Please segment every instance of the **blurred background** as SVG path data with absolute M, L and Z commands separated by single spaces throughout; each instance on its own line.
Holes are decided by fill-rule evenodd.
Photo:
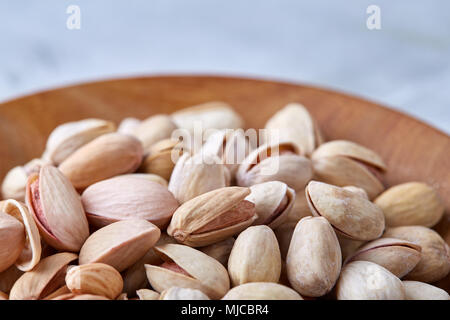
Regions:
M 450 0 L 413 1 L 409 0 L 347 0 L 343 1 L 329 0 L 302 1 L 296 0 L 221 1 L 203 0 L 136 0 L 118 1 L 96 0 L 36 0 L 0 1 L 0 102 L 41 90 L 87 81 L 141 75 L 182 73 L 239 75 L 317 85 L 358 95 L 408 113 L 450 134 Z M 368 6 L 374 4 L 381 8 L 381 30 L 369 30 L 366 25 Z M 81 11 L 81 29 L 69 30 L 65 23 L 70 15 L 66 11 L 70 5 L 78 5 Z

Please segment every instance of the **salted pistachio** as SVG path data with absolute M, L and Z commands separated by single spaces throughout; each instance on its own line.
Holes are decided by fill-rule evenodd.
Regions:
M 372 240 L 381 236 L 384 230 L 385 224 L 383 211 L 379 207 L 368 200 L 355 193 L 339 187 L 316 181 L 311 181 L 305 189 L 307 199 L 311 210 L 314 216 L 323 216 L 328 220 L 337 232 L 351 239 L 360 240 Z
M 54 298 L 51 300 L 111 300 L 103 296 L 94 295 L 90 294 L 81 294 L 67 293 Z
M 53 247 L 59 250 L 67 251 L 78 252 L 86 239 L 89 235 L 89 229 L 88 222 L 81 201 L 80 197 L 68 179 L 56 168 L 49 165 L 45 165 L 40 170 L 39 174 L 34 174 L 29 177 L 27 184 L 26 201 L 28 208 L 36 223 L 44 240 Z
M 391 238 L 381 238 L 365 244 L 356 251 L 346 262 L 347 263 L 353 261 L 370 261 L 378 264 L 382 266 L 399 278 L 401 278 L 410 272 L 419 262 L 421 258 L 421 247 L 411 242 L 403 240 Z
M 304 188 L 303 190 L 298 191 L 295 196 L 295 200 L 291 209 L 288 214 L 287 221 L 288 222 L 297 222 L 303 218 L 307 216 L 312 216 L 312 213 L 309 207 Z
M 251 283 L 246 283 L 235 287 L 228 291 L 226 295 L 221 300 L 304 300 L 297 292 L 290 288 L 286 286 L 274 283 L 262 282 L 253 282 Z
M 19 257 L 25 245 L 25 233 L 23 224 L 15 218 L 7 214 L 0 211 L 0 272 L 4 271 L 14 264 Z
M 350 239 L 337 233 L 337 235 L 341 250 L 342 254 L 342 260 L 344 261 L 346 260 L 356 252 L 366 241 L 365 241 Z
M 138 119 L 133 117 L 129 117 L 122 119 L 122 120 L 119 124 L 117 131 L 119 133 L 132 135 L 135 129 L 141 122 L 142 121 Z
M 51 133 L 47 141 L 45 153 L 45 157 L 53 163 L 51 164 L 58 165 L 78 149 L 98 137 L 104 134 L 114 132 L 116 129 L 114 123 L 105 120 L 97 119 L 85 119 L 80 121 L 68 122 L 58 126 Z
M 420 226 L 405 226 L 401 227 L 388 228 L 384 234 L 383 237 L 393 238 L 405 240 L 414 243 L 422 248 L 420 261 L 413 270 L 406 275 L 405 279 L 426 282 L 435 282 L 445 277 L 450 271 L 450 251 L 449 247 L 438 233 L 435 231 L 426 227 Z
M 175 287 L 171 287 L 171 288 L 164 290 L 161 294 L 159 298 L 159 300 L 210 300 L 208 296 L 201 291 L 196 289 L 186 288 Z
M 411 225 L 419 225 L 427 227 L 432 227 L 437 224 L 444 214 L 444 207 L 436 191 L 427 184 L 419 182 L 410 182 L 394 186 L 388 189 L 378 196 L 374 201 L 383 211 L 385 216 L 387 226 L 392 227 Z
M 9 293 L 14 284 L 20 277 L 24 272 L 20 270 L 15 266 L 13 265 L 4 271 L 0 273 L 0 291 L 7 293 Z
M 11 199 L 0 202 L 0 212 L 3 212 L 13 217 L 23 224 L 25 233 L 25 242 L 19 256 L 15 261 L 15 264 L 18 269 L 22 271 L 29 271 L 35 267 L 39 262 L 42 250 L 40 237 L 38 228 L 33 218 L 25 204 L 16 200 Z
M 263 224 L 268 226 L 273 229 L 281 225 L 286 221 L 290 211 L 292 208 L 295 201 L 296 195 L 295 191 L 287 186 L 285 183 L 277 181 L 270 181 L 250 186 L 251 193 L 245 199 L 254 203 L 255 205 L 256 213 L 258 217 L 253 224 L 258 225 Z
M 364 261 L 354 261 L 344 266 L 336 286 L 336 294 L 338 300 L 405 300 L 405 291 L 401 280 L 383 267 L 372 262 Z
M 295 228 L 297 224 L 297 221 L 288 221 L 274 229 L 275 236 L 277 237 L 277 238 L 280 250 L 282 260 L 285 260 L 287 255 L 290 244 Z
M 157 142 L 164 139 L 170 138 L 172 133 L 177 127 L 168 115 L 162 114 L 153 115 L 139 123 L 133 130 L 133 135 L 137 137 L 142 143 L 144 150 L 148 150 L 149 148 Z
M 196 125 L 197 125 L 204 130 L 211 129 L 236 129 L 244 127 L 244 122 L 240 115 L 236 113 L 230 105 L 224 102 L 215 101 L 205 103 L 182 109 L 171 114 L 171 117 L 175 124 L 180 128 L 188 130 L 193 133 Z
M 160 295 L 158 292 L 148 289 L 138 289 L 140 290 L 136 290 L 136 295 L 138 296 L 139 300 L 159 300 Z
M 137 261 L 156 243 L 160 236 L 160 230 L 153 224 L 145 220 L 139 219 L 132 219 L 115 222 L 102 228 L 91 234 L 82 247 L 79 256 L 79 265 L 96 262 L 103 263 L 113 266 L 120 272 L 131 266 Z
M 200 290 L 212 299 L 220 299 L 229 289 L 230 285 L 227 271 L 221 263 L 200 251 L 184 245 L 174 244 L 166 244 L 164 245 L 155 247 L 155 250 L 165 262 L 159 266 L 153 265 L 145 265 L 147 277 L 153 289 L 161 293 L 163 291 L 171 287 L 175 286 Z
M 167 230 L 167 233 L 181 243 L 196 247 L 199 246 L 204 246 L 218 242 L 242 231 L 252 224 L 257 217 L 254 203 L 243 199 L 250 193 L 250 188 L 234 187 L 225 187 L 208 192 L 194 198 L 182 204 L 174 213 L 170 224 Z
M 293 288 L 302 295 L 313 297 L 319 297 L 324 295 L 332 289 L 336 282 L 339 276 L 342 262 L 341 252 L 338 240 L 331 224 L 324 217 L 305 217 L 298 222 L 293 233 L 286 259 L 287 275 L 290 283 Z
M 119 177 L 127 177 L 140 178 L 145 179 L 150 181 L 155 182 L 165 187 L 167 187 L 169 182 L 162 177 L 156 174 L 136 173 L 130 173 L 132 174 L 127 174 L 116 176 Z
M 360 195 L 360 196 L 364 197 L 364 198 L 369 200 L 369 198 L 367 192 L 363 189 L 359 187 L 351 186 L 344 186 L 343 189 L 353 192 Z
M 77 294 L 89 294 L 103 296 L 111 299 L 115 299 L 121 294 L 123 287 L 123 279 L 119 272 L 114 268 L 109 265 L 101 263 L 90 263 L 71 268 L 67 273 L 65 278 L 66 284 L 71 292 Z
M 82 193 L 81 200 L 90 223 L 95 226 L 101 227 L 117 221 L 129 219 L 143 219 L 151 222 L 162 229 L 167 226 L 174 212 L 179 206 L 178 202 L 167 188 L 155 182 L 140 178 L 125 176 L 119 176 L 95 183 L 91 185 Z
M 288 142 L 283 143 L 265 144 L 250 153 L 240 166 L 236 174 L 236 178 L 238 186 L 251 186 L 260 183 L 270 181 L 278 181 L 283 182 L 296 191 L 302 190 L 313 175 L 311 161 L 307 158 L 300 154 L 300 150 L 292 143 Z
M 230 182 L 230 174 L 226 166 L 222 164 L 220 159 L 216 155 L 201 154 L 201 153 L 191 156 L 185 153 L 180 158 L 177 162 L 174 168 L 169 182 L 168 189 L 180 203 L 183 203 L 207 192 L 228 186 Z
M 79 148 L 62 162 L 58 167 L 61 171 L 72 183 L 76 189 L 83 189 L 94 183 L 117 175 L 134 172 L 139 166 L 142 160 L 143 154 L 142 144 L 139 140 L 131 136 L 118 133 L 111 133 L 100 136 Z
M 364 189 L 371 200 L 385 189 L 381 181 L 381 173 L 386 170 L 386 166 L 380 156 L 373 151 L 365 147 L 353 142 L 342 140 L 335 140 L 321 145 L 312 155 L 312 161 L 316 179 L 324 182 L 343 187 L 346 186 L 355 186 Z
M 405 299 L 408 300 L 450 300 L 450 295 L 444 290 L 435 286 L 423 282 L 415 281 L 410 281 L 404 280 L 406 281 L 402 281 L 405 291 Z
M 72 253 L 62 252 L 43 259 L 37 264 L 33 270 L 25 272 L 15 283 L 10 292 L 10 300 L 36 300 L 44 298 L 63 285 L 67 267 L 70 262 L 77 259 L 77 255 Z
M 228 260 L 228 272 L 233 286 L 237 286 L 249 282 L 272 282 L 277 283 L 280 277 L 281 269 L 281 255 L 276 237 L 272 229 L 264 225 L 250 227 L 240 233 L 235 242 Z
M 222 265 L 227 266 L 228 264 L 228 260 L 232 249 L 235 242 L 235 240 L 233 237 L 229 237 L 229 238 L 213 244 L 200 248 L 200 250 L 204 253 L 220 262 Z
M 269 132 L 269 137 L 275 135 L 281 141 L 291 141 L 297 145 L 305 154 L 310 155 L 319 145 L 323 143 L 323 138 L 317 123 L 305 107 L 299 103 L 290 103 L 275 113 L 266 123 L 265 127 Z

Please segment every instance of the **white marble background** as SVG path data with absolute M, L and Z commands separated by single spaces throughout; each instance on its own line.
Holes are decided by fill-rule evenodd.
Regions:
M 314 84 L 356 94 L 401 110 L 424 120 L 449 133 L 450 127 L 450 0 L 370 0 L 319 0 L 311 1 L 289 0 L 129 0 L 125 1 L 87 0 L 1 0 L 0 8 L 0 101 L 52 87 L 119 76 L 127 76 L 160 73 L 213 73 L 265 77 Z M 366 7 L 371 4 L 380 5 L 382 30 L 370 32 L 366 27 Z M 81 30 L 66 29 L 66 9 L 71 3 L 81 7 Z

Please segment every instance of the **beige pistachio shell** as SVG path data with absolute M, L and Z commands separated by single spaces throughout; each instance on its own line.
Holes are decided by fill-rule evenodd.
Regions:
M 382 211 L 379 207 L 368 200 L 353 192 L 321 182 L 311 181 L 306 188 L 306 196 L 311 210 L 315 216 L 322 216 L 326 218 L 336 230 L 343 235 L 356 240 L 372 240 L 381 236 L 385 226 L 384 215 Z
M 88 218 L 92 225 L 101 227 L 116 221 L 131 219 L 143 219 L 151 222 L 162 229 L 167 226 L 174 212 L 179 206 L 177 201 L 172 194 L 167 188 L 155 182 L 140 178 L 119 176 L 101 181 L 91 185 L 82 194 L 81 199 Z
M 177 127 L 168 115 L 159 114 L 150 117 L 144 120 L 136 126 L 133 131 L 133 135 L 137 137 L 142 143 L 144 150 L 148 150 L 152 145 L 159 141 L 170 137 L 172 133 Z
M 139 166 L 142 160 L 143 154 L 142 144 L 135 138 L 131 136 L 118 133 L 110 133 L 101 136 L 84 145 L 73 153 L 60 164 L 59 168 L 63 174 L 69 178 L 75 188 L 80 189 L 85 188 L 94 183 L 117 175 L 134 172 Z
M 309 207 L 305 192 L 304 190 L 299 190 L 301 191 L 296 192 L 295 200 L 291 209 L 288 214 L 287 221 L 290 222 L 297 222 L 300 220 L 304 217 L 308 216 L 312 216 L 312 213 Z
M 284 223 L 276 228 L 274 232 L 277 238 L 280 250 L 282 260 L 286 259 L 287 254 L 294 231 L 297 224 L 297 221 L 289 221 L 285 223 Z
M 2 197 L 5 199 L 14 199 L 20 201 L 24 201 L 25 197 L 25 193 L 27 177 L 27 174 L 23 166 L 18 166 L 11 169 L 6 175 L 3 180 L 1 188 Z
M 119 133 L 132 135 L 135 129 L 141 122 L 142 121 L 138 119 L 133 117 L 126 117 L 128 118 L 124 118 L 119 124 L 117 131 Z
M 70 293 L 62 295 L 61 295 L 52 299 L 53 300 L 111 300 L 107 298 L 106 297 L 88 294 L 79 294 Z
M 322 139 L 320 131 L 316 121 L 312 117 L 306 108 L 302 105 L 298 103 L 290 103 L 283 108 L 275 113 L 266 123 L 265 128 L 269 130 L 269 136 L 273 130 L 281 141 L 291 141 L 297 145 L 305 154 L 309 155 L 322 143 Z
M 354 186 L 344 186 L 343 189 L 353 192 L 358 194 L 366 199 L 369 199 L 367 192 L 362 188 Z
M 382 266 L 399 278 L 401 278 L 410 272 L 419 262 L 421 258 L 421 247 L 411 242 L 392 238 L 381 238 L 365 244 L 361 247 L 349 258 L 347 262 L 354 261 L 370 261 L 378 264 Z
M 118 176 L 119 177 L 127 177 L 140 178 L 145 179 L 150 181 L 155 182 L 165 187 L 169 186 L 168 185 L 168 181 L 156 174 L 137 173 L 133 173 L 131 174 L 126 174 Z
M 20 255 L 25 245 L 25 232 L 23 224 L 15 218 L 7 214 L 0 211 L 0 272 L 4 271 L 14 264 Z
M 204 130 L 209 129 L 236 129 L 244 127 L 244 121 L 233 109 L 230 105 L 224 102 L 214 101 L 182 109 L 171 114 L 171 117 L 175 124 L 180 128 L 186 129 L 193 132 L 196 124 Z
M 230 284 L 227 271 L 221 263 L 200 251 L 184 245 L 172 244 L 168 244 L 154 248 L 162 257 L 166 261 L 173 261 L 176 265 L 180 267 L 190 276 L 164 268 L 160 266 L 150 265 L 145 265 L 148 279 L 151 285 L 156 291 L 161 292 L 171 287 L 175 286 L 200 290 L 212 299 L 220 299 L 229 290 Z
M 235 242 L 235 238 L 234 240 L 233 236 L 222 241 L 200 248 L 200 250 L 204 253 L 220 262 L 220 263 L 226 267 L 227 267 L 228 263 L 228 260 L 232 249 Z
M 260 282 L 258 283 L 254 282 L 240 285 L 231 289 L 221 300 L 304 300 L 297 292 L 290 288 L 286 286 L 274 283 L 268 283 Z
M 72 293 L 79 294 L 89 294 L 103 296 L 113 300 L 121 294 L 123 287 L 123 279 L 119 272 L 114 268 L 109 265 L 101 263 L 91 263 L 83 265 L 76 266 L 68 270 L 65 279 L 67 286 Z
M 250 187 L 251 193 L 245 199 L 254 203 L 255 205 L 256 211 L 258 218 L 254 221 L 254 225 L 266 224 L 273 229 L 283 224 L 287 220 L 289 213 L 293 206 L 295 201 L 296 195 L 295 191 L 287 186 L 285 183 L 277 181 L 270 181 L 263 183 L 254 185 Z
M 290 187 L 295 190 L 303 190 L 307 182 L 311 179 L 313 174 L 311 161 L 300 154 L 298 149 L 293 143 L 283 143 L 271 145 L 263 145 L 249 154 L 249 155 L 240 166 L 236 174 L 236 178 L 238 186 L 248 186 L 269 181 L 278 181 L 286 183 Z
M 9 293 L 15 282 L 20 278 L 23 273 L 23 272 L 19 270 L 16 266 L 13 265 L 4 271 L 0 273 L 0 291 L 7 293 Z
M 67 251 L 78 252 L 89 235 L 89 229 L 88 222 L 81 201 L 80 197 L 68 179 L 56 168 L 50 165 L 46 165 L 41 168 L 39 174 L 34 174 L 29 177 L 27 185 L 26 201 L 28 208 L 34 219 L 44 240 L 53 247 L 59 250 Z
M 105 120 L 97 119 L 86 119 L 78 121 L 65 123 L 55 128 L 50 135 L 47 141 L 45 155 L 54 165 L 58 165 L 79 148 L 89 142 L 101 135 L 112 132 L 116 130 L 114 123 Z
M 234 187 L 226 187 L 211 191 L 196 197 L 184 203 L 175 211 L 170 224 L 167 230 L 168 234 L 173 237 L 179 242 L 192 246 L 206 246 L 223 240 L 243 230 L 253 223 L 256 218 L 255 208 L 254 204 L 243 199 L 250 193 L 250 188 Z
M 431 227 L 437 224 L 444 214 L 444 207 L 436 191 L 431 187 L 424 183 L 416 182 L 409 182 L 391 187 L 380 195 L 373 201 L 384 211 L 387 226 L 392 227 L 411 225 L 419 225 L 427 227 Z
M 208 296 L 203 293 L 202 291 L 195 289 L 185 288 L 175 287 L 171 287 L 171 288 L 164 290 L 161 294 L 159 298 L 159 300 L 210 300 Z
M 446 291 L 442 289 L 426 283 L 417 281 L 403 281 L 403 285 L 405 289 L 405 296 L 406 300 L 450 300 L 450 295 Z
M 64 285 L 62 286 L 51 293 L 47 296 L 42 299 L 43 300 L 51 300 L 58 297 L 66 294 L 71 293 L 69 289 L 66 285 Z M 68 265 L 66 273 L 69 270 L 75 266 L 69 266 Z
M 339 280 L 336 286 L 337 300 L 405 300 L 405 291 L 401 280 L 380 265 L 366 261 L 354 261 L 344 266 L 341 273 Z
M 148 289 L 138 289 L 140 290 L 136 290 L 136 295 L 138 296 L 139 300 L 159 300 L 160 295 L 158 292 Z
M 293 288 L 302 295 L 313 297 L 319 297 L 324 295 L 332 289 L 338 279 L 342 263 L 340 246 L 334 230 L 328 221 L 322 217 L 306 217 L 299 221 L 293 233 L 286 259 L 287 273 L 289 281 Z
M 11 290 L 10 295 L 10 300 L 35 300 L 43 298 L 47 296 L 58 288 L 64 284 L 64 279 L 67 267 L 70 262 L 77 259 L 77 255 L 72 253 L 64 253 L 66 252 L 53 255 L 43 259 L 39 263 L 32 271 L 25 272 L 15 283 Z
M 98 262 L 108 264 L 114 267 L 120 272 L 131 266 L 137 261 L 156 243 L 160 236 L 160 230 L 153 224 L 145 220 L 139 219 L 131 219 L 113 223 L 94 232 L 86 241 L 80 251 L 79 260 L 80 265 L 83 264 Z
M 240 233 L 235 242 L 228 261 L 228 272 L 233 286 L 237 286 L 249 282 L 273 282 L 277 283 L 280 277 L 281 269 L 281 255 L 276 237 L 272 229 L 264 225 L 250 227 Z
M 195 197 L 210 191 L 228 186 L 229 184 L 229 173 L 227 168 L 222 164 L 220 159 L 216 155 L 198 154 L 191 156 L 185 152 L 177 162 L 170 178 L 168 189 L 181 204 Z
M 435 282 L 445 277 L 450 271 L 450 250 L 448 246 L 438 233 L 426 227 L 420 226 L 404 226 L 402 227 L 388 228 L 382 237 L 396 238 L 409 241 L 414 243 L 422 248 L 420 261 L 411 272 L 406 275 L 405 279 L 426 282 Z
M 20 255 L 15 262 L 17 268 L 22 271 L 29 271 L 35 267 L 40 261 L 42 249 L 41 245 L 41 241 L 38 228 L 33 218 L 25 204 L 15 200 L 9 199 L 0 203 L 0 211 L 4 212 L 15 218 L 23 224 L 26 234 L 24 247 L 21 251 Z

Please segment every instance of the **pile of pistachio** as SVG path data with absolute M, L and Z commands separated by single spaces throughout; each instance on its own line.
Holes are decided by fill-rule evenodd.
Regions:
M 217 101 L 167 114 L 154 115 L 142 121 L 132 118 L 124 119 L 117 128 L 113 122 L 97 119 L 88 119 L 60 125 L 50 134 L 42 157 L 10 170 L 2 184 L 2 200 L 0 204 L 0 299 L 46 299 L 69 300 L 98 299 L 142 300 L 273 299 L 449 299 L 449 293 L 432 284 L 446 277 L 450 270 L 450 248 L 433 228 L 444 215 L 444 207 L 433 187 L 421 182 L 407 182 L 386 189 L 382 178 L 387 166 L 376 152 L 356 143 L 340 140 L 325 142 L 317 123 L 302 105 L 293 102 L 274 114 L 265 125 L 267 138 L 276 133 L 278 141 L 260 139 L 256 145 L 237 129 L 244 127 L 244 120 L 228 105 Z M 194 132 L 195 122 L 201 122 L 203 129 L 219 129 L 204 139 L 200 152 L 193 152 L 172 135 L 177 128 Z M 238 145 L 245 145 L 245 158 L 240 164 L 229 160 Z M 209 162 L 197 162 L 199 155 L 214 160 Z M 174 153 L 179 155 L 177 161 L 172 160 Z M 269 170 L 275 164 L 278 170 Z

